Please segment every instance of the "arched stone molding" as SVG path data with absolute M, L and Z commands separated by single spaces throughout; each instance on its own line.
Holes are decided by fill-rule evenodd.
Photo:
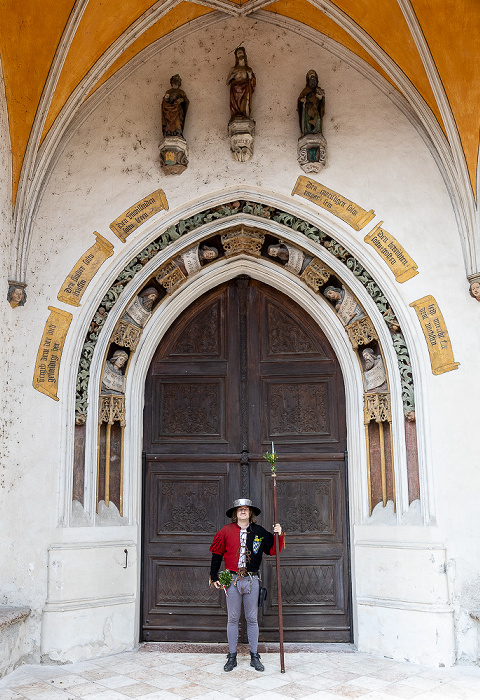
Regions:
M 95 516 L 96 455 L 93 447 L 96 443 L 97 396 L 102 366 L 112 331 L 131 299 L 159 266 L 183 250 L 225 228 L 241 223 L 253 225 L 300 246 L 325 262 L 352 290 L 374 323 L 384 353 L 390 381 L 396 438 L 394 443 L 398 501 L 397 518 L 400 523 L 408 508 L 404 435 L 398 428 L 402 421 L 401 393 L 396 356 L 387 327 L 377 307 L 355 275 L 322 246 L 274 221 L 243 214 L 209 223 L 182 237 L 157 254 L 129 283 L 110 312 L 95 349 L 90 376 L 90 406 L 87 430 L 86 509 L 93 523 Z M 140 405 L 138 397 L 138 367 L 145 375 L 149 360 L 140 359 L 148 356 L 149 346 L 152 353 L 162 334 L 174 319 L 195 297 L 229 277 L 232 263 L 220 260 L 210 265 L 159 306 L 146 328 L 130 368 L 127 384 L 127 402 L 136 401 L 136 413 Z M 263 260 L 261 264 L 255 261 L 252 277 L 270 283 L 273 278 L 285 287 L 285 292 L 303 306 L 326 331 L 328 326 L 336 330 L 334 338 L 329 338 L 341 362 L 346 385 L 350 386 L 347 406 L 354 406 L 352 397 L 361 390 L 361 377 L 357 361 L 353 372 L 349 363 L 354 354 L 343 327 L 327 302 L 308 290 L 296 277 L 274 264 Z M 382 278 L 381 285 L 387 295 L 407 337 L 417 386 L 422 373 L 429 371 L 428 360 L 416 356 L 417 338 L 416 328 L 411 325 L 392 282 L 384 278 L 386 273 L 375 268 L 375 278 Z M 82 314 L 82 321 L 70 339 L 68 355 L 73 361 L 64 363 L 70 378 L 63 377 L 63 384 L 71 386 L 74 382 L 73 370 L 78 366 L 79 346 L 105 287 L 98 280 L 96 292 Z M 318 214 L 308 216 L 302 207 L 301 216 L 335 237 L 353 252 L 367 268 L 373 269 L 367 251 L 362 250 L 349 232 L 336 222 L 318 221 Z M 150 240 L 180 216 L 178 212 L 155 222 L 136 244 L 126 250 L 108 276 L 111 283 L 124 264 Z M 431 521 L 430 476 L 426 470 L 425 430 L 420 430 L 419 450 L 424 523 Z M 358 476 L 358 472 L 350 477 L 352 487 L 358 495 L 353 514 L 357 523 L 365 517 L 365 479 Z M 125 494 L 130 490 L 125 506 L 130 522 L 134 522 L 138 511 L 132 500 L 131 486 L 139 463 L 137 454 L 137 468 L 125 463 Z M 62 489 L 64 495 L 62 520 L 65 525 L 70 521 L 72 475 L 70 470 L 64 470 Z M 353 459 L 358 443 L 364 444 L 364 437 L 358 437 L 358 425 L 363 413 L 356 403 L 356 428 L 351 425 L 350 434 L 357 436 L 350 452 L 350 462 L 362 466 L 362 459 Z M 139 426 L 134 440 L 133 426 L 128 426 L 125 436 L 125 455 L 129 461 L 134 458 L 131 451 L 142 430 Z M 71 428 L 66 427 L 63 446 L 66 464 L 72 464 L 73 444 Z M 250 192 L 241 195 L 287 209 L 284 201 Z M 73 403 L 70 395 L 66 402 L 67 419 L 63 425 L 72 426 Z M 421 427 L 425 425 L 421 396 L 416 413 Z M 223 193 L 209 199 L 209 205 L 227 200 Z M 182 213 L 184 218 L 200 208 L 198 202 Z M 297 208 L 289 202 L 289 208 L 294 214 Z M 128 423 L 133 414 L 129 405 Z M 240 267 L 232 276 L 242 273 Z M 218 281 L 207 282 L 207 277 Z
M 62 152 L 82 124 L 107 97 L 115 89 L 141 65 L 162 50 L 191 34 L 236 15 L 247 15 L 258 21 L 285 28 L 326 49 L 363 75 L 392 100 L 398 109 L 406 116 L 425 142 L 440 171 L 449 193 L 459 230 L 467 275 L 478 271 L 478 230 L 475 201 L 468 177 L 464 156 L 448 103 L 443 93 L 437 88 L 436 95 L 445 122 L 449 127 L 449 142 L 428 105 L 406 76 L 382 49 L 341 10 L 331 0 L 310 0 L 352 37 L 370 54 L 398 88 L 392 91 L 391 84 L 362 59 L 331 38 L 299 22 L 261 9 L 266 3 L 261 0 L 254 0 L 239 7 L 217 0 L 203 2 L 216 10 L 210 14 L 192 21 L 146 47 L 90 95 L 92 90 L 105 72 L 131 43 L 173 6 L 177 4 L 179 0 L 169 0 L 156 4 L 140 17 L 100 58 L 81 81 L 69 97 L 42 143 L 39 145 L 42 128 L 48 111 L 59 71 L 68 49 L 71 34 L 83 11 L 83 3 L 78 0 L 75 15 L 71 19 L 43 95 L 22 171 L 15 210 L 16 242 L 12 271 L 15 279 L 25 280 L 33 224 L 48 181 Z M 402 0 L 401 7 L 416 37 L 418 33 L 412 23 L 410 4 Z M 438 82 L 420 45 L 420 51 L 432 83 Z

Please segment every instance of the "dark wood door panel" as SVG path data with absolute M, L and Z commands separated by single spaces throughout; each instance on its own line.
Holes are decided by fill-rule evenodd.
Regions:
M 326 338 L 307 313 L 276 290 L 246 278 L 239 278 L 205 294 L 179 317 L 157 349 L 147 377 L 144 426 L 144 448 L 147 453 L 144 498 L 143 595 L 142 638 L 146 640 L 225 642 L 225 594 L 208 590 L 209 549 L 214 533 L 226 523 L 225 512 L 235 498 L 247 495 L 263 509 L 258 522 L 271 531 L 273 521 L 272 480 L 268 465 L 261 457 L 273 439 L 280 458 L 278 465 L 278 515 L 287 533 L 287 548 L 282 555 L 285 641 L 349 641 L 350 627 L 345 462 L 346 435 L 344 389 L 338 362 Z M 270 594 L 260 620 L 260 639 L 278 640 L 274 557 L 265 556 L 262 575 Z

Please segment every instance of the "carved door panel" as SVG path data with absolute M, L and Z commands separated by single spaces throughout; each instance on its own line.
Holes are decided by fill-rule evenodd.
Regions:
M 278 486 L 279 515 L 288 534 L 287 548 L 282 555 L 282 576 L 285 636 L 286 641 L 349 641 L 350 630 L 345 467 L 344 454 L 346 443 L 344 393 L 339 365 L 325 336 L 305 312 L 279 292 L 246 278 L 238 278 L 198 299 L 175 323 L 158 348 L 148 373 L 144 425 L 145 445 L 143 605 L 142 635 L 144 640 L 225 641 L 225 596 L 208 590 L 209 547 L 214 533 L 226 523 L 225 512 L 234 498 L 248 494 L 263 510 L 258 522 L 271 530 L 273 513 L 271 477 L 268 464 L 261 457 L 273 440 L 280 456 Z M 263 577 L 270 594 L 260 620 L 262 640 L 278 639 L 274 557 L 264 557 Z

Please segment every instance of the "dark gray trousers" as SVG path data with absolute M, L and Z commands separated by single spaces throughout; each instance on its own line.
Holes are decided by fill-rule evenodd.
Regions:
M 236 653 L 237 649 L 239 624 L 241 612 L 242 600 L 244 609 L 247 626 L 247 634 L 251 653 L 257 653 L 259 632 L 258 623 L 258 606 L 259 588 L 260 584 L 257 576 L 251 578 L 248 576 L 237 578 L 234 574 L 232 583 L 227 590 L 227 610 L 228 614 L 227 631 L 227 636 L 230 653 Z

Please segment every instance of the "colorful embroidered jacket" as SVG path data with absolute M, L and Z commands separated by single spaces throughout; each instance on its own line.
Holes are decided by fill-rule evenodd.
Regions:
M 210 548 L 212 555 L 210 577 L 212 582 L 217 581 L 222 558 L 224 558 L 225 568 L 233 572 L 237 571 L 240 552 L 240 528 L 237 523 L 230 523 L 217 532 Z M 247 529 L 246 554 L 248 572 L 257 572 L 259 568 L 263 554 L 275 555 L 274 535 L 258 525 L 251 523 Z M 279 536 L 280 552 L 283 546 L 284 535 Z

